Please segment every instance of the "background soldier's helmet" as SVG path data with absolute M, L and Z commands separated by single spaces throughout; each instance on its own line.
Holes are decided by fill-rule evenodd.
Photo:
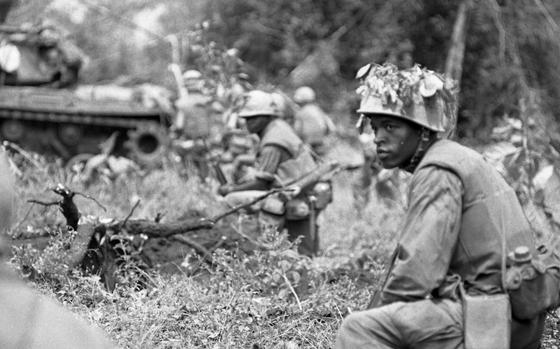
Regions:
M 188 80 L 199 80 L 202 78 L 202 74 L 197 70 L 188 70 L 183 73 L 183 80 L 187 81 Z
M 358 113 L 368 115 L 390 115 L 405 119 L 433 131 L 440 133 L 449 133 L 451 128 L 455 127 L 456 115 L 456 103 L 455 92 L 451 81 L 446 82 L 444 77 L 430 70 L 422 69 L 418 66 L 408 69 L 399 71 L 396 67 L 390 64 L 383 65 L 368 65 L 359 70 L 357 77 L 363 80 L 358 92 L 362 98 Z
M 185 87 L 189 90 L 201 90 L 204 84 L 204 81 L 202 77 L 202 73 L 197 70 L 188 70 L 184 72 L 182 76 Z
M 290 100 L 288 96 L 283 93 L 279 91 L 270 93 L 278 109 L 281 118 L 288 121 L 292 120 L 294 118 L 295 108 L 293 101 Z
M 243 118 L 258 116 L 270 116 L 281 117 L 279 107 L 276 102 L 273 96 L 269 93 L 262 91 L 258 90 L 254 90 L 244 94 L 241 98 L 238 115 Z
M 315 101 L 316 97 L 316 95 L 313 89 L 307 86 L 302 86 L 297 89 L 294 93 L 294 101 L 299 104 L 310 103 Z

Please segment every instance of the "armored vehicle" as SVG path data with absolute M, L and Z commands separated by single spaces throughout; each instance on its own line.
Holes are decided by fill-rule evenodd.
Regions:
M 57 28 L 51 26 L 33 27 L 0 24 L 0 138 L 17 144 L 26 149 L 49 155 L 55 155 L 68 161 L 78 154 L 99 153 L 99 145 L 113 133 L 119 132 L 113 153 L 131 157 L 142 163 L 150 164 L 160 159 L 165 148 L 167 130 L 173 108 L 166 97 L 149 87 L 126 88 L 117 86 L 79 86 L 78 76 L 85 57 L 77 47 L 63 38 Z M 11 0 L 0 0 L 0 19 L 3 23 L 11 4 Z

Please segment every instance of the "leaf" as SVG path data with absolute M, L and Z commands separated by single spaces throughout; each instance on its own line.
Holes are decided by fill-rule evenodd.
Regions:
M 360 68 L 356 74 L 356 79 L 361 79 L 365 77 L 369 72 L 371 70 L 372 64 L 370 63 Z

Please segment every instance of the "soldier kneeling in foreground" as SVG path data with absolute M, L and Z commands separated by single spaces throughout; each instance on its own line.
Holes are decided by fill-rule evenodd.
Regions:
M 317 167 L 309 150 L 288 123 L 280 119 L 280 112 L 273 96 L 269 93 L 257 89 L 242 96 L 242 103 L 238 112 L 239 117 L 245 120 L 248 131 L 258 135 L 260 139 L 258 146 L 256 165 L 256 173 L 253 179 L 236 185 L 232 184 L 222 185 L 219 189 L 220 194 L 226 196 L 226 200 L 234 207 L 245 201 L 251 201 L 248 197 L 257 197 L 266 191 L 275 188 L 282 187 L 313 171 Z M 261 218 L 267 220 L 280 229 L 286 228 L 288 232 L 288 237 L 292 241 L 300 237 L 304 238 L 298 248 L 300 253 L 311 256 L 317 253 L 319 244 L 316 221 L 316 217 L 320 209 L 309 204 L 306 190 L 286 203 L 276 197 L 265 200 L 261 208 Z
M 77 348 L 88 349 L 104 349 L 115 348 L 112 344 L 99 329 L 89 326 L 60 305 L 45 297 L 37 294 L 24 284 L 8 269 L 3 260 L 6 256 L 6 247 L 1 236 L 0 238 L 0 267 L 0 349 L 73 349 Z M 0 229 L 2 233 L 9 227 L 13 209 L 14 185 L 5 155 L 2 151 L 0 155 Z
M 449 89 L 441 76 L 431 71 L 417 67 L 400 72 L 392 65 L 365 67 L 360 71 L 364 81 L 360 90 L 362 97 L 359 113 L 368 118 L 374 131 L 378 157 L 384 168 L 399 168 L 412 173 L 409 191 L 409 204 L 392 262 L 381 291 L 374 296 L 371 309 L 352 313 L 343 322 L 336 339 L 336 348 L 464 348 L 469 342 L 469 316 L 478 316 L 480 326 L 487 326 L 479 333 L 494 340 L 501 340 L 505 348 L 511 340 L 511 348 L 538 348 L 543 329 L 545 314 L 541 312 L 532 319 L 520 320 L 513 315 L 509 336 L 509 309 L 501 311 L 491 305 L 476 314 L 463 311 L 470 297 L 486 300 L 486 295 L 504 295 L 505 249 L 512 250 L 519 246 L 525 246 L 535 253 L 535 245 L 532 233 L 514 191 L 490 164 L 485 162 L 480 154 L 453 141 L 442 139 L 438 135 L 446 131 L 446 122 L 455 110 L 454 91 Z M 489 317 L 504 319 L 504 331 L 502 336 L 489 330 L 495 324 L 483 321 Z M 477 348 L 497 348 L 486 345 Z

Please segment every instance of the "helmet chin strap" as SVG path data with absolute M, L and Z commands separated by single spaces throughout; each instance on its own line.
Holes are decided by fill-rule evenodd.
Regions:
M 427 150 L 436 139 L 434 131 L 432 131 L 426 128 L 422 127 L 420 134 L 420 139 L 416 150 L 413 156 L 409 160 L 408 164 L 400 167 L 407 172 L 413 173 L 416 168 L 423 157 Z

